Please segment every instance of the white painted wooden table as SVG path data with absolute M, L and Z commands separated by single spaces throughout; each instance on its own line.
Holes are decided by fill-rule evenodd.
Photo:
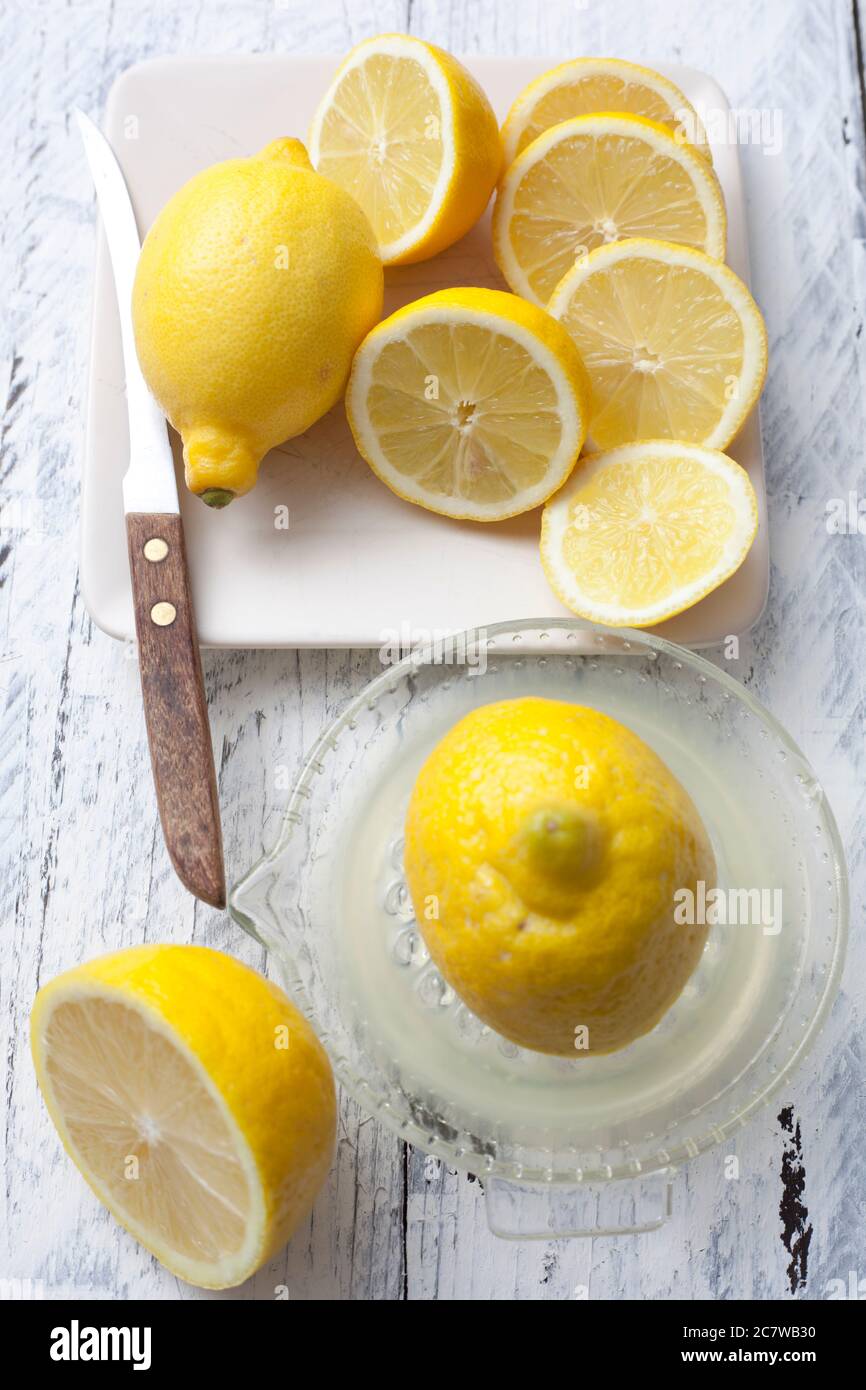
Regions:
M 3 1184 L 5 1203 L 0 1280 L 39 1280 L 44 1297 L 269 1298 L 284 1284 L 293 1298 L 376 1299 L 764 1298 L 829 1296 L 866 1274 L 866 1085 L 863 1061 L 866 955 L 859 904 L 863 887 L 866 538 L 827 532 L 827 504 L 865 490 L 864 119 L 859 32 L 852 0 L 362 0 L 199 0 L 6 0 L 0 13 L 3 342 L 2 517 L 0 588 L 2 722 L 2 1011 L 4 1038 Z M 663 1231 L 639 1237 L 529 1245 L 498 1242 L 487 1231 L 480 1185 L 426 1162 L 345 1101 L 332 1174 L 310 1220 L 285 1251 L 245 1287 L 227 1295 L 205 1295 L 178 1283 L 113 1224 L 63 1155 L 37 1094 L 27 1046 L 27 1015 L 38 984 L 86 956 L 143 940 L 199 941 L 224 948 L 261 967 L 263 958 L 228 918 L 191 901 L 169 870 L 157 822 L 133 658 L 90 624 L 78 586 L 77 518 L 94 242 L 94 202 L 69 109 L 78 103 L 99 120 L 111 82 L 132 61 L 170 52 L 343 51 L 366 34 L 407 28 L 459 52 L 606 54 L 689 63 L 712 72 L 737 106 L 782 122 L 782 153 L 744 146 L 755 287 L 771 333 L 771 368 L 762 410 L 771 516 L 772 578 L 768 611 L 728 666 L 786 723 L 825 781 L 848 847 L 854 899 L 851 948 L 841 995 L 818 1047 L 785 1096 L 736 1138 L 739 1179 L 727 1179 L 723 1151 L 706 1154 L 677 1178 L 674 1215 Z M 375 652 L 205 654 L 230 876 L 237 876 L 275 835 L 289 781 L 318 730 L 379 667 Z M 801 1166 L 805 1175 L 795 1261 L 782 1242 L 781 1199 L 794 1196 Z M 800 1131 L 800 1156 L 778 1114 Z

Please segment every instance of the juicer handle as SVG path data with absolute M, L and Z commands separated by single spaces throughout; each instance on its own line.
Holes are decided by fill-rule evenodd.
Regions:
M 536 1184 L 495 1177 L 483 1179 L 488 1226 L 494 1235 L 511 1240 L 533 1240 L 641 1233 L 658 1229 L 671 1214 L 674 1168 L 666 1168 L 650 1174 L 623 1179 L 613 1179 L 600 1183 Z

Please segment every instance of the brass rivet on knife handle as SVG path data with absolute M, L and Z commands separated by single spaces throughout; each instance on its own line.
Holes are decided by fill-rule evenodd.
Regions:
M 145 542 L 143 549 L 143 553 L 146 559 L 153 563 L 158 563 L 165 559 L 169 552 L 169 548 L 167 542 L 161 537 L 152 537 Z
M 175 621 L 177 615 L 177 611 L 171 603 L 166 601 L 162 601 L 153 605 L 150 611 L 151 620 L 158 626 L 164 627 L 169 626 Z
M 146 514 L 131 512 L 126 519 L 141 681 L 155 786 L 166 847 L 178 876 L 190 891 L 213 906 L 224 907 L 226 895 L 217 791 L 209 726 L 180 516 L 176 514 Z M 166 556 L 157 564 L 145 557 L 146 543 L 155 538 L 165 541 Z

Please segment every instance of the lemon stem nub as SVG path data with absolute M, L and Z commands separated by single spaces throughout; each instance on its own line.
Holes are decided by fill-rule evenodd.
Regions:
M 596 868 L 601 851 L 600 828 L 594 815 L 577 806 L 552 806 L 538 811 L 526 822 L 518 836 L 518 849 L 525 855 L 528 867 L 546 883 L 565 889 L 577 889 L 591 878 Z
M 235 493 L 229 490 L 221 488 L 209 488 L 200 494 L 201 500 L 208 506 L 217 509 L 221 509 L 227 506 L 235 498 Z

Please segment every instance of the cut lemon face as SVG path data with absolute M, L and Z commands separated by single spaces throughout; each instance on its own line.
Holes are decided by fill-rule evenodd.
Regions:
M 328 1060 L 309 1026 L 280 990 L 232 958 L 203 947 L 138 947 L 90 962 L 53 980 L 39 992 L 31 1017 L 32 1050 L 40 1088 L 65 1148 L 97 1196 L 141 1243 L 179 1277 L 203 1287 L 222 1288 L 240 1284 L 283 1244 L 310 1207 L 330 1164 L 335 1128 L 334 1087 Z
M 664 125 L 676 137 L 691 144 L 706 158 L 712 161 L 703 123 L 681 90 L 667 78 L 648 68 L 614 58 L 579 58 L 559 65 L 530 83 L 517 98 L 510 109 L 502 130 L 505 165 L 509 164 L 538 136 L 555 125 L 581 115 L 613 112 L 637 115 Z
M 580 116 L 548 129 L 528 146 L 507 169 L 498 192 L 493 219 L 493 245 L 497 262 L 511 289 L 537 303 L 546 304 L 561 279 L 575 262 L 600 245 L 632 237 L 647 237 L 690 245 L 718 258 L 725 257 L 726 217 L 721 187 L 709 163 L 690 146 L 678 142 L 666 127 L 638 116 L 607 114 Z
M 723 450 L 738 432 L 760 395 L 767 367 L 767 338 L 762 316 L 747 287 L 726 265 L 682 246 L 637 239 L 607 246 L 590 253 L 565 276 L 550 301 L 550 312 L 565 325 L 578 347 L 592 383 L 592 444 L 603 449 L 639 439 L 674 438 Z
M 344 61 L 316 112 L 309 135 L 309 152 L 314 167 L 349 192 L 364 209 L 377 237 L 385 264 L 409 263 L 429 258 L 462 237 L 483 213 L 501 171 L 501 140 L 495 114 L 476 80 L 452 55 L 415 37 L 393 34 L 372 38 L 357 45 Z
M 375 473 L 400 497 L 450 517 L 483 521 L 501 520 L 537 506 L 561 485 L 575 464 L 585 436 L 589 396 L 586 375 L 569 334 L 547 313 L 506 292 L 481 289 L 442 290 L 405 307 L 375 327 L 356 354 L 346 397 L 347 414 L 357 447 Z
M 540 555 L 547 579 L 561 601 L 577 615 L 613 626 L 645 627 L 663 621 L 688 608 L 721 584 L 742 565 L 756 533 L 758 521 L 757 500 L 747 473 L 724 453 L 675 441 L 645 441 L 584 458 L 568 484 L 544 507 Z

